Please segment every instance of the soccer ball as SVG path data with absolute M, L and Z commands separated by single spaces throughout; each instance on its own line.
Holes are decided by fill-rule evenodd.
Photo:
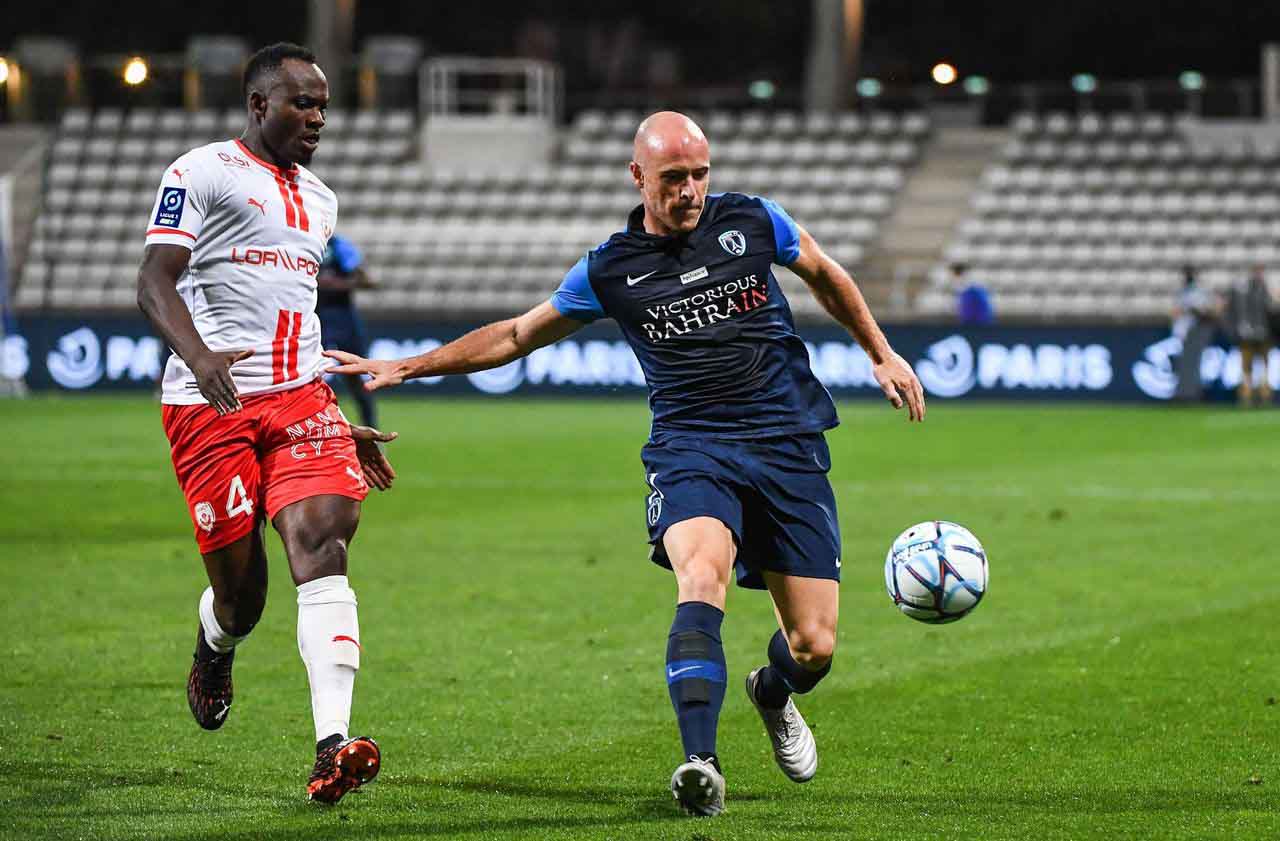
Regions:
M 987 589 L 988 567 L 985 551 L 975 536 L 965 528 L 947 521 L 928 521 L 912 526 L 897 537 L 889 549 L 885 564 L 886 588 L 895 605 L 907 616 L 932 625 L 953 622 L 965 616 L 977 606 Z

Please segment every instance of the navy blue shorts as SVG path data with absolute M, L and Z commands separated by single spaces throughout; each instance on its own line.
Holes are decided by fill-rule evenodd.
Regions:
M 739 587 L 766 589 L 762 573 L 766 570 L 790 576 L 839 580 L 841 543 L 834 495 L 827 477 L 830 466 L 830 451 L 821 432 L 742 441 L 693 436 L 673 436 L 645 446 L 641 454 L 651 492 L 645 502 L 653 562 L 671 568 L 661 539 L 670 526 L 693 517 L 708 516 L 722 521 L 733 533 L 738 549 L 735 565 Z

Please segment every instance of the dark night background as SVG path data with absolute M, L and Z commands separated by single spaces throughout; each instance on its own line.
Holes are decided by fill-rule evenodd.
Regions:
M 1071 3 L 992 0 L 867 0 L 861 72 L 894 81 L 923 81 L 935 60 L 955 62 L 962 74 L 981 73 L 997 83 L 1067 79 L 1073 72 L 1091 72 L 1103 79 L 1169 78 L 1186 69 L 1200 70 L 1210 78 L 1256 77 L 1261 43 L 1280 38 L 1280 3 L 1234 0 L 1214 3 L 1183 0 L 1081 0 Z M 434 53 L 504 55 L 530 51 L 529 23 L 542 21 L 542 40 L 532 42 L 564 64 L 571 87 L 610 82 L 600 67 L 624 36 L 640 55 L 662 44 L 678 52 L 684 84 L 701 85 L 767 76 L 789 86 L 801 82 L 811 15 L 808 1 L 762 2 L 695 0 L 651 8 L 607 0 L 526 0 L 488 3 L 357 3 L 355 46 L 369 34 L 398 33 L 420 36 Z M 21 34 L 55 34 L 74 40 L 85 55 L 103 52 L 181 52 L 192 33 L 237 33 L 254 45 L 282 39 L 303 40 L 306 36 L 306 0 L 265 3 L 185 3 L 178 10 L 161 3 L 64 0 L 53 9 L 44 3 L 9 4 L 0 23 L 0 51 Z

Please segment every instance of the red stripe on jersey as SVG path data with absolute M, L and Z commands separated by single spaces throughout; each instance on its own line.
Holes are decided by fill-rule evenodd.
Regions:
M 277 328 L 272 346 L 272 384 L 279 384 L 285 382 L 284 373 L 285 363 L 284 359 L 285 347 L 290 320 L 288 311 L 279 310 Z
M 184 236 L 189 238 L 193 241 L 197 239 L 196 235 L 190 233 L 183 230 L 170 228 L 153 228 L 146 231 L 146 236 L 157 234 L 174 234 Z
M 309 231 L 309 219 L 304 207 L 300 189 L 295 177 L 289 181 L 289 185 L 296 204 L 299 217 L 299 226 L 302 231 Z
M 297 227 L 294 207 L 291 200 L 285 180 L 278 173 L 275 178 L 284 206 L 286 224 L 290 227 Z
M 288 375 L 290 380 L 297 379 L 299 375 L 298 366 L 298 359 L 302 313 L 293 311 L 292 316 L 291 334 L 289 342 L 288 363 Z

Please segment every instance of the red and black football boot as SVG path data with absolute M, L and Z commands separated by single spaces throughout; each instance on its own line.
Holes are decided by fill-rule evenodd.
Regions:
M 187 686 L 187 697 L 192 714 L 199 725 L 206 730 L 215 730 L 224 725 L 233 700 L 232 671 L 235 649 L 224 654 L 214 651 L 206 642 L 203 627 L 200 627 Z
M 347 793 L 371 781 L 379 773 L 381 758 L 379 746 L 370 737 L 356 737 L 335 742 L 318 750 L 315 765 L 307 787 L 308 799 L 324 803 L 336 803 Z

